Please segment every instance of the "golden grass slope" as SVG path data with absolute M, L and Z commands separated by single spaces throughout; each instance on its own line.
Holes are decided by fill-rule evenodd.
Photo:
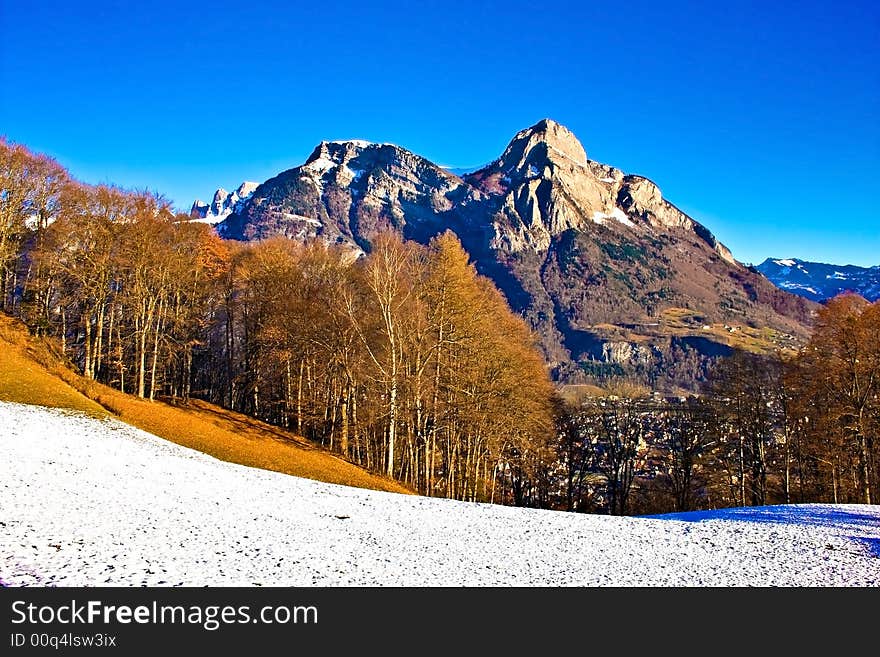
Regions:
M 31 337 L 21 322 L 0 314 L 0 400 L 77 410 L 98 417 L 115 416 L 125 422 L 175 443 L 204 452 L 221 460 L 326 482 L 384 491 L 407 493 L 412 492 L 391 479 L 371 473 L 328 452 L 291 433 L 243 415 L 226 410 L 202 401 L 148 401 L 123 393 L 77 375 L 64 362 L 59 350 L 49 341 Z
M 95 417 L 105 417 L 110 414 L 97 403 L 87 397 L 57 375 L 50 372 L 43 363 L 53 360 L 55 356 L 48 345 L 30 337 L 20 323 L 0 313 L 0 400 L 58 408 L 65 408 L 80 411 Z

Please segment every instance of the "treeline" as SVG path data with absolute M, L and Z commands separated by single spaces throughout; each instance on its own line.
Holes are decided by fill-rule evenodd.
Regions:
M 76 183 L 55 162 L 4 141 L 0 145 L 0 187 L 2 191 L 2 308 L 22 318 L 36 332 L 57 337 L 72 362 L 88 377 L 143 398 L 197 396 L 293 430 L 370 469 L 388 474 L 422 493 L 469 500 L 493 500 L 512 490 L 518 503 L 535 503 L 535 474 L 548 460 L 553 426 L 551 385 L 530 332 L 489 280 L 478 275 L 454 234 L 439 235 L 427 246 L 402 241 L 396 234 L 379 235 L 364 258 L 321 244 L 304 245 L 283 238 L 248 244 L 221 241 L 209 227 L 174 215 L 160 196 Z
M 830 301 L 820 312 L 812 340 L 796 357 L 787 359 L 736 353 L 713 368 L 706 394 L 673 400 L 626 389 L 571 405 L 557 398 L 530 333 L 489 280 L 478 275 L 455 235 L 447 232 L 420 246 L 391 233 L 378 236 L 364 256 L 317 243 L 303 244 L 281 238 L 252 243 L 224 242 L 207 226 L 175 214 L 159 195 L 77 183 L 55 161 L 0 139 L 0 308 L 23 319 L 34 332 L 54 337 L 83 376 L 145 398 L 196 396 L 295 431 L 363 466 L 403 481 L 421 494 L 577 511 L 628 514 L 790 502 L 876 502 L 880 384 L 880 306 L 850 295 Z
M 645 394 L 599 398 L 564 407 L 558 415 L 557 449 L 563 484 L 560 496 L 568 509 L 614 513 L 655 513 L 726 507 L 809 502 L 877 503 L 880 490 L 877 473 L 880 427 L 880 302 L 870 304 L 857 295 L 844 295 L 829 301 L 819 312 L 812 338 L 798 354 L 787 359 L 739 352 L 720 361 L 710 372 L 709 383 L 701 396 L 662 401 Z

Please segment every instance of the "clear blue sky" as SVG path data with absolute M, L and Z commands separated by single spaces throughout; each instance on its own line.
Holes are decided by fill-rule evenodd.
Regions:
M 880 264 L 880 45 L 880 10 L 876 1 L 778 2 L 479 2 L 238 2 L 20 2 L 0 0 L 0 133 L 56 158 L 82 180 L 157 190 L 186 210 L 196 195 L 206 200 L 218 185 L 232 189 L 245 179 L 260 181 L 303 161 L 321 139 L 359 138 L 396 143 L 447 166 L 470 166 L 496 158 L 516 131 L 548 116 L 568 126 L 583 141 L 589 157 L 656 180 L 666 197 L 704 223 L 745 262 L 787 256 L 861 265 Z

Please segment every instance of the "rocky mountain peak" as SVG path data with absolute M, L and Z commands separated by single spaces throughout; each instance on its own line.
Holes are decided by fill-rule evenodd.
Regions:
M 307 168 L 323 171 L 339 165 L 345 165 L 351 160 L 373 145 L 368 142 L 360 140 L 350 140 L 346 141 L 322 141 L 313 151 L 303 166 Z
M 587 156 L 584 147 L 568 128 L 550 119 L 543 119 L 533 126 L 517 133 L 499 160 L 500 168 L 506 170 L 522 169 L 530 166 L 539 167 L 549 162 L 569 161 L 583 167 L 587 167 Z
M 229 193 L 222 187 L 216 190 L 210 207 L 212 213 L 219 215 L 223 210 L 223 205 L 229 197 Z
M 244 181 L 234 192 L 227 192 L 222 186 L 216 190 L 209 205 L 197 199 L 193 204 L 190 211 L 191 220 L 212 224 L 219 223 L 235 211 L 252 196 L 255 190 L 259 187 L 259 183 Z
M 238 198 L 240 200 L 244 199 L 252 195 L 259 185 L 257 182 L 253 182 L 245 181 L 238 187 L 234 193 Z

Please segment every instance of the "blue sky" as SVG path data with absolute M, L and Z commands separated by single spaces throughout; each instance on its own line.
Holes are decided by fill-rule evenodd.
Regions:
M 666 197 L 707 225 L 744 262 L 792 256 L 844 264 L 880 265 L 880 219 L 874 202 L 880 187 L 880 10 L 876 2 L 583 2 L 240 2 L 184 3 L 155 0 L 148 2 L 0 2 L 0 133 L 56 158 L 82 180 L 158 190 L 185 210 L 196 196 L 207 199 L 216 187 L 235 188 L 243 179 L 261 181 L 304 160 L 321 139 L 359 138 L 396 143 L 447 166 L 473 166 L 497 158 L 515 132 L 548 116 L 568 126 L 582 140 L 589 157 L 656 180 Z

